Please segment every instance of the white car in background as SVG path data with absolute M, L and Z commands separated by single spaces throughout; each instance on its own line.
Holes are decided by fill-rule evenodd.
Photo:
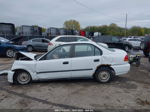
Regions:
M 97 80 L 98 82 L 105 83 L 111 81 L 114 77 L 119 75 L 126 74 L 130 69 L 130 65 L 128 62 L 128 56 L 126 52 L 122 50 L 118 49 L 113 49 L 107 48 L 97 44 L 94 42 L 76 42 L 72 43 L 69 43 L 58 46 L 41 56 L 36 56 L 36 54 L 20 52 L 17 56 L 10 71 L 8 73 L 8 81 L 11 83 L 20 84 L 24 85 L 36 80 L 58 79 L 69 78 L 93 78 Z
M 63 36 L 58 36 L 51 40 L 49 44 L 48 45 L 48 51 L 49 51 L 55 47 L 59 45 L 66 44 L 64 43 L 78 42 L 82 42 L 80 41 L 84 42 L 82 41 L 86 42 L 89 41 L 89 42 L 93 41 L 83 36 L 71 35 L 61 35 Z M 107 44 L 102 43 L 97 43 L 100 45 L 104 45 L 102 46 L 108 47 Z
M 133 47 L 134 48 L 141 48 L 141 40 L 137 38 L 126 38 L 125 40 L 125 38 L 122 40 L 129 42 Z

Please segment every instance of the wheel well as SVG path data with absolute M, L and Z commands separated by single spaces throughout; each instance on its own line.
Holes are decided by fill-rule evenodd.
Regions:
M 7 50 L 6 51 L 9 49 L 15 50 L 14 49 L 14 48 L 9 47 L 5 49 Z
M 96 71 L 101 68 L 104 67 L 109 68 L 111 71 L 112 69 L 112 71 L 115 76 L 115 73 L 114 69 L 110 66 L 112 65 L 99 65 L 96 69 L 93 75 L 94 77 L 96 72 Z
M 14 71 L 13 81 L 14 80 L 15 82 L 15 77 L 19 71 L 20 73 L 21 71 L 26 72 L 31 76 L 30 73 L 28 71 L 21 69 L 16 69 L 12 71 Z M 31 78 L 32 78 L 33 77 L 31 77 Z
M 33 49 L 33 46 L 31 45 L 27 45 L 27 47 L 31 46 Z

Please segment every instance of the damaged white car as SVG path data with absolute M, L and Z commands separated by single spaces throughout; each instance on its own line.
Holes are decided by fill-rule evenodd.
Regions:
M 105 83 L 111 81 L 116 75 L 120 75 L 125 74 L 130 70 L 130 65 L 128 62 L 128 56 L 126 52 L 122 50 L 116 49 L 110 49 L 106 47 L 106 48 L 97 44 L 93 42 L 73 42 L 75 43 L 71 43 L 58 46 L 50 51 L 43 55 L 42 56 L 30 53 L 26 53 L 22 52 L 18 55 L 11 69 L 8 73 L 8 80 L 10 83 L 21 84 L 27 84 L 33 81 L 40 80 L 54 79 L 73 78 L 93 78 L 100 82 Z

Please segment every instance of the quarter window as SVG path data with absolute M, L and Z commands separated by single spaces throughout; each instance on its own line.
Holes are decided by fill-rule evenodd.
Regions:
M 103 54 L 102 53 L 99 49 L 95 47 L 94 51 L 95 49 L 95 56 L 99 56 Z

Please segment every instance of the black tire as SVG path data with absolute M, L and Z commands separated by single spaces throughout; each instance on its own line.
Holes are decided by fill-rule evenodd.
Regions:
M 105 83 L 110 82 L 114 77 L 114 72 L 108 67 L 103 67 L 99 68 L 96 72 L 94 77 L 95 77 L 98 82 Z
M 10 48 L 6 50 L 6 56 L 10 58 L 16 57 L 15 56 L 15 50 L 11 48 Z
M 146 57 L 150 56 L 149 55 L 149 52 L 143 51 L 143 53 L 145 56 Z
M 14 83 L 17 84 L 24 85 L 29 84 L 32 80 L 32 79 L 29 73 L 25 71 L 21 70 L 19 71 L 17 71 L 14 76 Z
M 136 63 L 136 67 L 139 67 L 141 63 L 139 59 Z
M 27 51 L 32 52 L 33 50 L 33 46 L 29 45 L 27 47 Z

